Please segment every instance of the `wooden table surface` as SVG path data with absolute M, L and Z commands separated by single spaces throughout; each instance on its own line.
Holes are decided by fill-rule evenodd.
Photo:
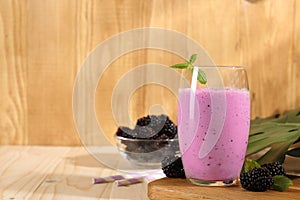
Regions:
M 123 174 L 118 171 L 108 168 L 95 159 L 82 147 L 25 146 L 0 146 L 0 199 L 10 200 L 37 199 L 119 199 L 126 200 L 124 199 L 140 200 L 149 199 L 147 193 L 151 199 L 224 199 L 230 199 L 226 194 L 230 193 L 236 195 L 234 199 L 249 197 L 248 199 L 256 198 L 261 199 L 268 197 L 271 199 L 282 199 L 288 192 L 290 199 L 294 199 L 293 195 L 296 195 L 296 199 L 300 199 L 300 191 L 299 189 L 300 179 L 295 180 L 294 185 L 286 192 L 281 193 L 277 192 L 261 193 L 257 197 L 257 193 L 250 192 L 246 192 L 236 187 L 232 189 L 220 188 L 217 191 L 212 188 L 207 189 L 197 187 L 186 183 L 184 179 L 167 179 L 165 178 L 150 182 L 147 181 L 133 185 L 124 187 L 118 187 L 115 183 L 97 184 L 92 184 L 92 178 L 97 177 L 102 177 L 119 174 Z
M 147 194 L 147 182 L 137 184 L 126 187 L 118 187 L 115 183 L 101 184 L 92 184 L 92 177 L 102 177 L 116 174 L 120 174 L 120 172 L 107 168 L 95 159 L 82 147 L 56 147 L 34 146 L 0 146 L 0 199 L 10 200 L 17 199 L 90 199 L 148 199 Z
M 235 185 L 228 187 L 204 187 L 195 185 L 191 183 L 185 179 L 178 179 L 164 178 L 150 182 L 148 186 L 148 192 L 150 200 L 173 199 L 177 199 L 200 200 L 245 200 L 300 200 L 300 179 L 297 177 L 293 177 L 293 185 L 289 187 L 286 191 L 282 192 L 270 190 L 263 192 L 255 192 L 247 191 L 241 188 L 240 185 Z

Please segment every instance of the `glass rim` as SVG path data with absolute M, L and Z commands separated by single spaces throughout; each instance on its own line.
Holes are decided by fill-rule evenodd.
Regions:
M 171 142 L 174 141 L 178 141 L 178 138 L 174 138 L 170 139 L 169 138 L 163 139 L 139 139 L 127 138 L 120 136 L 114 135 L 114 138 L 117 139 L 127 141 L 142 142 L 163 142 L 167 141 Z
M 202 65 L 198 66 L 193 66 L 199 68 L 205 68 L 207 69 L 212 68 L 210 69 L 217 68 L 232 69 L 247 69 L 247 68 L 246 66 L 236 65 L 205 65 L 201 66 Z

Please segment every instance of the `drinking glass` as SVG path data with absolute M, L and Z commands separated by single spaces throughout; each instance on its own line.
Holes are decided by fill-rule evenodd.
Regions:
M 185 173 L 188 180 L 197 185 L 216 186 L 223 186 L 235 184 L 243 165 L 247 148 L 250 122 L 250 98 L 248 86 L 247 75 L 245 67 L 235 66 L 207 66 L 205 67 L 196 67 L 192 70 L 186 71 L 178 93 L 178 133 L 180 150 Z M 206 84 L 200 84 L 198 80 L 201 70 L 205 75 L 207 80 Z

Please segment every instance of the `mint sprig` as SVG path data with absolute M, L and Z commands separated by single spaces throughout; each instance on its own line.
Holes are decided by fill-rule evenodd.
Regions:
M 255 168 L 259 168 L 261 167 L 259 163 L 254 160 L 253 160 L 246 158 L 243 166 L 242 172 L 245 173 L 246 173 L 254 169 Z
M 184 63 L 176 64 L 169 67 L 173 68 L 182 69 L 187 69 L 191 71 L 192 74 L 194 70 L 194 65 L 192 64 L 196 61 L 197 57 L 197 54 L 193 54 L 190 58 L 189 60 L 188 60 Z M 207 82 L 207 78 L 205 72 L 203 70 L 199 69 L 198 71 L 197 80 L 202 84 L 206 84 Z
M 271 187 L 270 189 L 282 192 L 283 191 L 287 189 L 288 189 L 288 187 L 292 185 L 292 180 L 285 176 L 279 175 L 277 175 L 272 177 L 274 181 L 274 183 Z

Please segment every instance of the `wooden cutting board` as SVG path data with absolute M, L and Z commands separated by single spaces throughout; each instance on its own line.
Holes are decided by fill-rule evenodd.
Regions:
M 148 197 L 152 200 L 182 199 L 195 200 L 240 200 L 238 199 L 249 200 L 259 199 L 268 200 L 273 200 L 277 199 L 284 200 L 300 200 L 300 178 L 298 177 L 293 179 L 293 185 L 289 187 L 289 189 L 283 192 L 269 190 L 265 192 L 255 192 L 247 191 L 243 189 L 238 185 L 225 187 L 207 187 L 194 185 L 185 179 L 181 179 L 165 178 L 154 181 L 148 184 Z

